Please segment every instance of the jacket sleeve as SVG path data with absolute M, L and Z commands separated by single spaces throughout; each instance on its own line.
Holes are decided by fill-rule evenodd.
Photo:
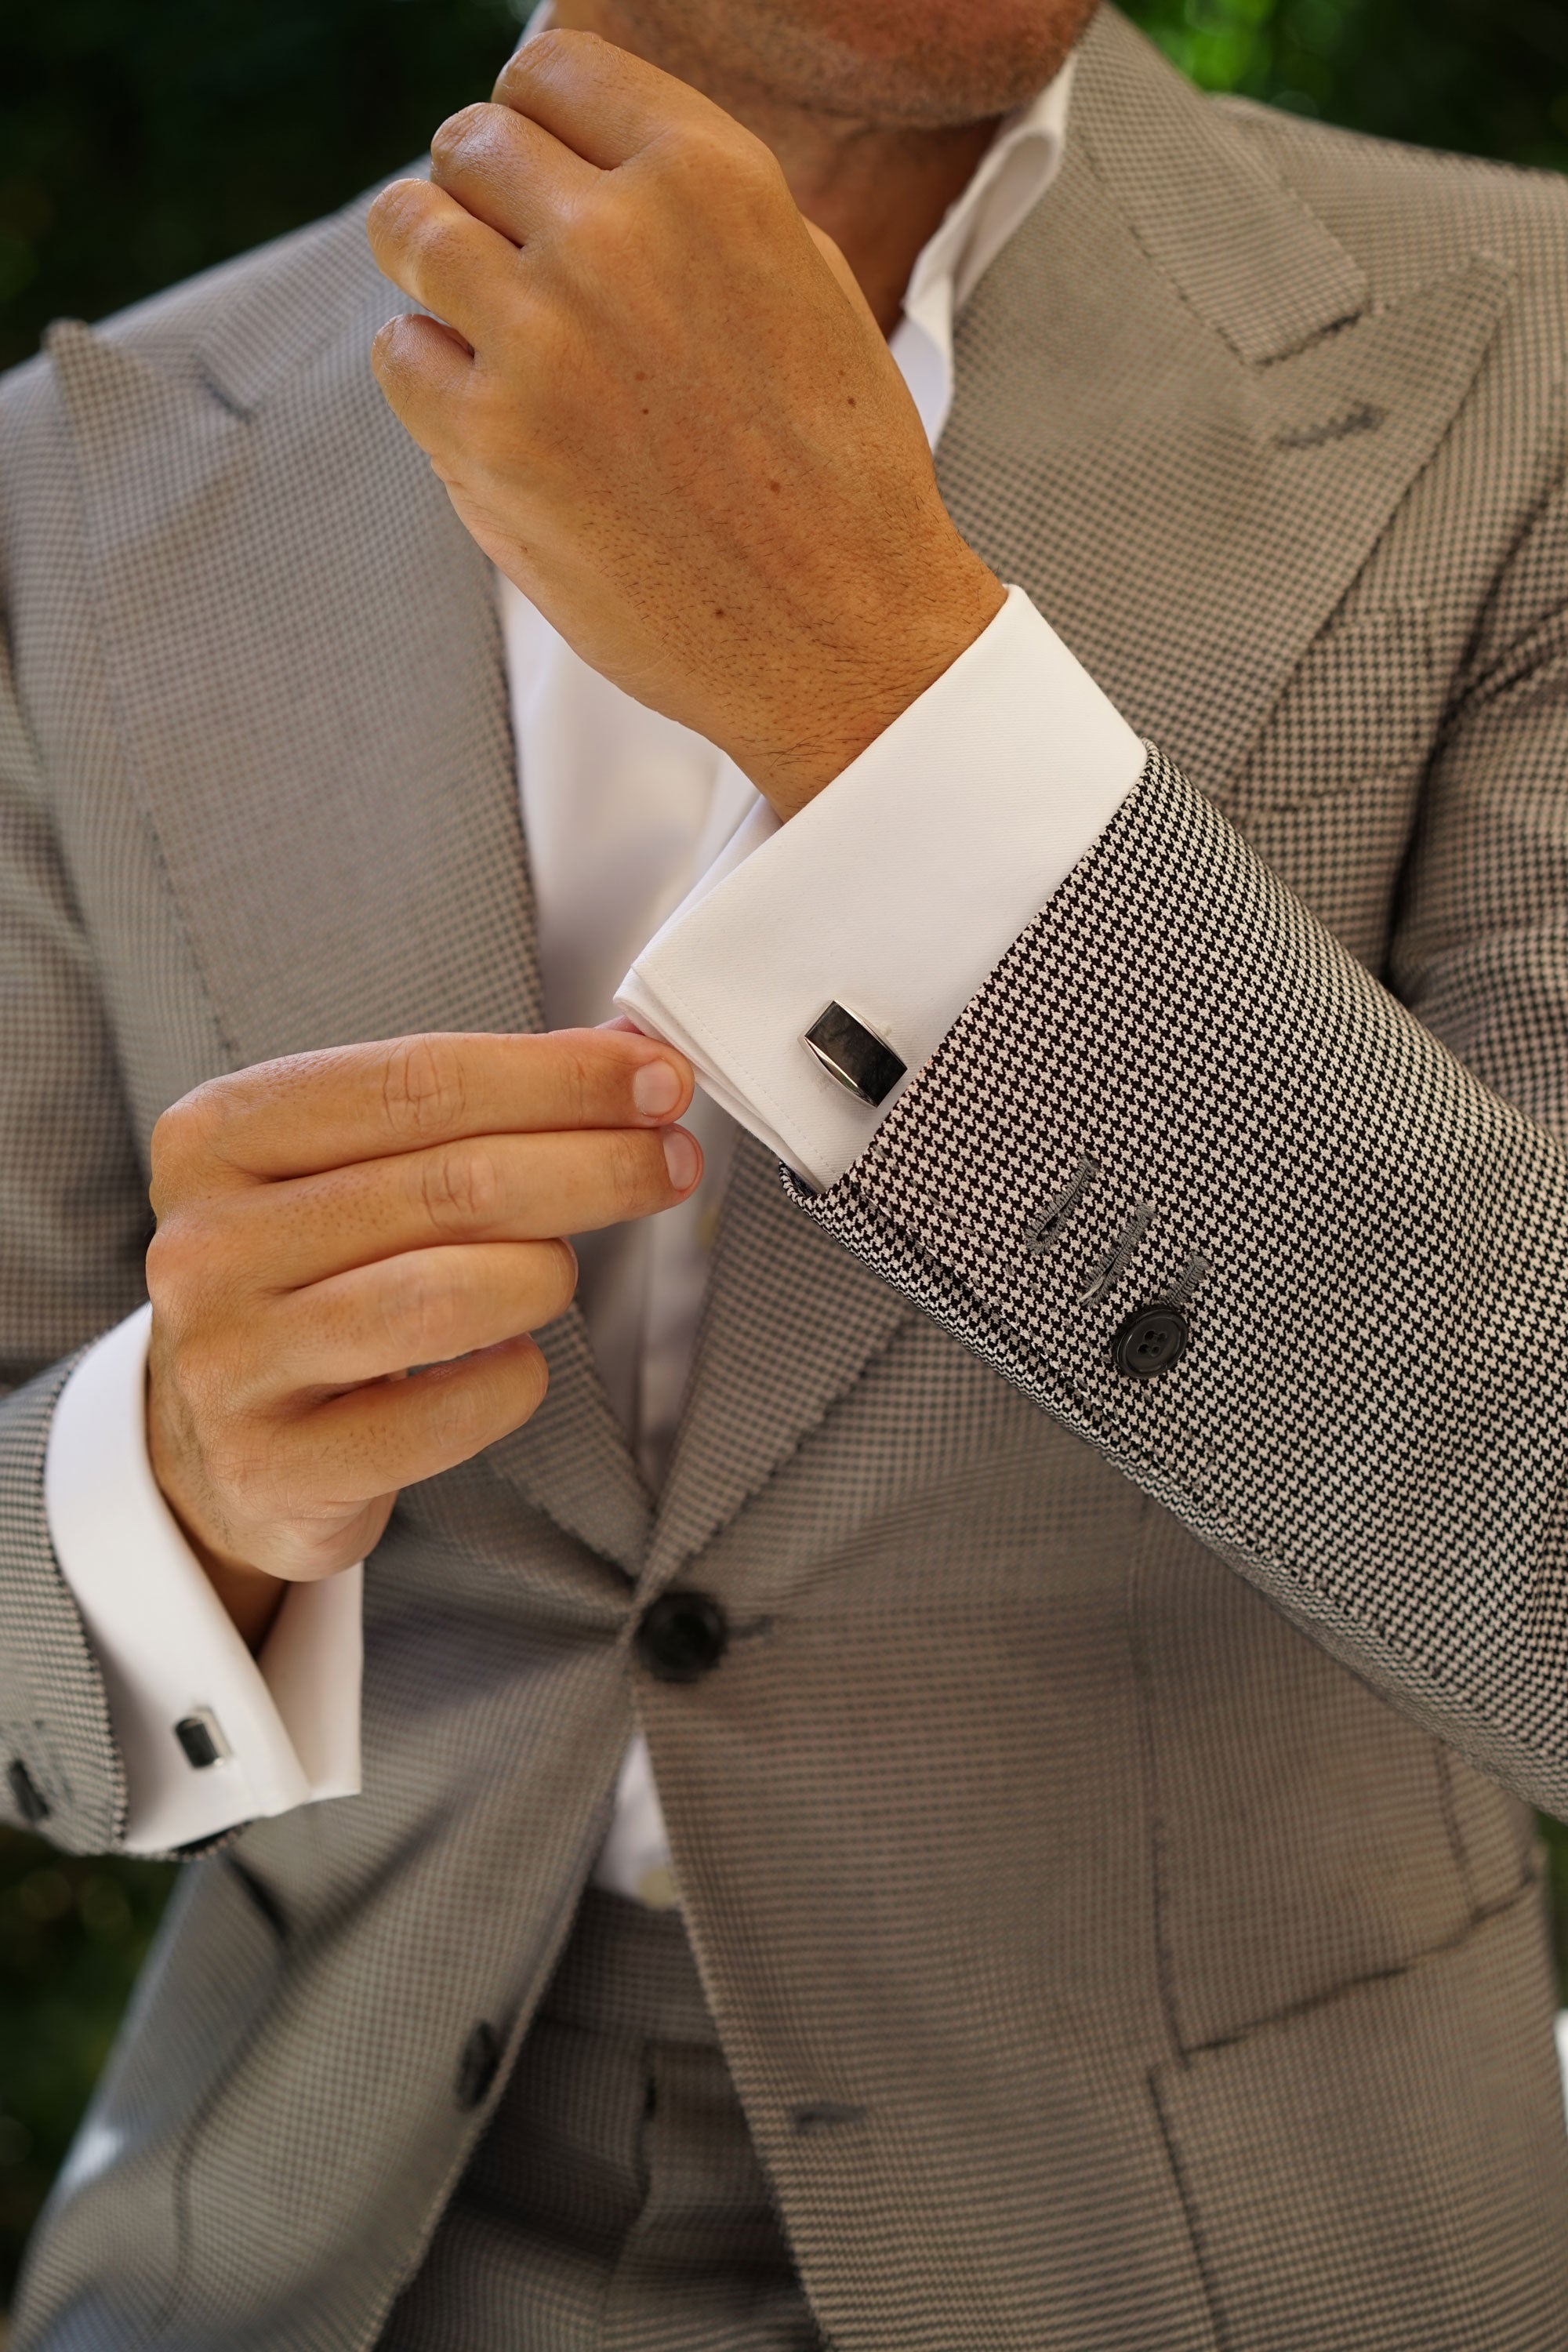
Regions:
M 4 631 L 0 626 L 0 1819 L 37 1830 L 70 1852 L 105 1851 L 118 1841 L 125 1797 L 100 1675 L 49 1543 L 44 1506 L 43 1468 L 53 1407 L 81 1344 L 138 1304 L 149 1218 L 145 1193 L 92 967 L 50 828 L 37 763 L 15 692 Z
M 1561 502 L 1539 519 L 1500 586 L 1431 767 L 1384 986 L 1350 956 L 1207 800 L 1152 749 L 1135 791 L 982 987 L 857 1163 L 816 1198 L 787 1176 L 807 1213 L 1125 1473 L 1363 1678 L 1485 1769 L 1551 1811 L 1568 1816 L 1568 515 Z

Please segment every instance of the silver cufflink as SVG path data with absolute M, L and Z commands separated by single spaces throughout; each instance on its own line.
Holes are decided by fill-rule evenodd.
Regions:
M 803 1041 L 825 1070 L 839 1084 L 868 1107 L 879 1107 L 906 1073 L 906 1065 L 881 1038 L 839 1003 L 831 1002 L 804 1035 Z

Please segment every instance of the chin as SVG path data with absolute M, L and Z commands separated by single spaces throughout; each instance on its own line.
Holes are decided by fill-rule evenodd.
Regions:
M 1095 12 L 1099 0 L 718 0 L 731 36 L 748 34 L 754 74 L 777 98 L 850 117 L 933 128 L 978 121 L 1026 103 L 1058 72 Z

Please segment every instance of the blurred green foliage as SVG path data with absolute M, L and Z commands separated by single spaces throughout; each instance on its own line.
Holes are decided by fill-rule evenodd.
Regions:
M 1568 10 L 1560 0 L 1134 0 L 1126 11 L 1149 30 L 1179 66 L 1205 87 L 1247 95 L 1377 135 L 1537 166 L 1568 169 Z
M 0 1829 L 0 2310 L 4 2309 L 22 2243 L 56 2170 L 107 2052 L 174 1877 L 173 1866 L 62 1857 L 34 1838 Z
M 325 211 L 420 152 L 438 119 L 487 89 L 515 36 L 528 0 L 0 0 L 0 367 L 28 356 L 47 320 L 61 314 L 93 318 Z M 1568 8 L 1562 0 L 1132 0 L 1129 10 L 1198 81 L 1373 132 L 1540 165 L 1568 167 Z M 62 1860 L 32 1839 L 0 1832 L 0 2307 L 23 2240 L 103 2058 L 171 1880 L 166 1866 Z M 1547 1822 L 1559 1916 L 1568 1921 L 1568 1831 Z
M 0 367 L 28 354 L 47 320 L 61 313 L 93 318 L 324 211 L 419 152 L 444 113 L 487 90 L 530 0 L 0 0 Z M 1562 0 L 1131 0 L 1130 11 L 1196 79 L 1380 133 L 1532 163 L 1568 165 L 1568 9 Z
M 421 152 L 443 116 L 488 91 L 531 2 L 502 0 L 0 0 L 0 367 L 28 354 L 49 319 L 63 314 L 91 319 L 321 214 Z

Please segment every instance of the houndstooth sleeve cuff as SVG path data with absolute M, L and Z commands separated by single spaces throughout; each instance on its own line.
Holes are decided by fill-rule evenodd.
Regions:
M 1346 950 L 1253 852 L 1222 814 L 1152 750 L 1142 779 L 1099 840 L 993 971 L 850 1170 L 818 1197 L 789 1180 L 805 1211 L 1159 1501 L 1327 1646 L 1425 1725 L 1541 1806 L 1568 1816 L 1568 1350 L 1543 1340 L 1568 1328 L 1568 1159 L 1551 1131 L 1491 1091 Z

